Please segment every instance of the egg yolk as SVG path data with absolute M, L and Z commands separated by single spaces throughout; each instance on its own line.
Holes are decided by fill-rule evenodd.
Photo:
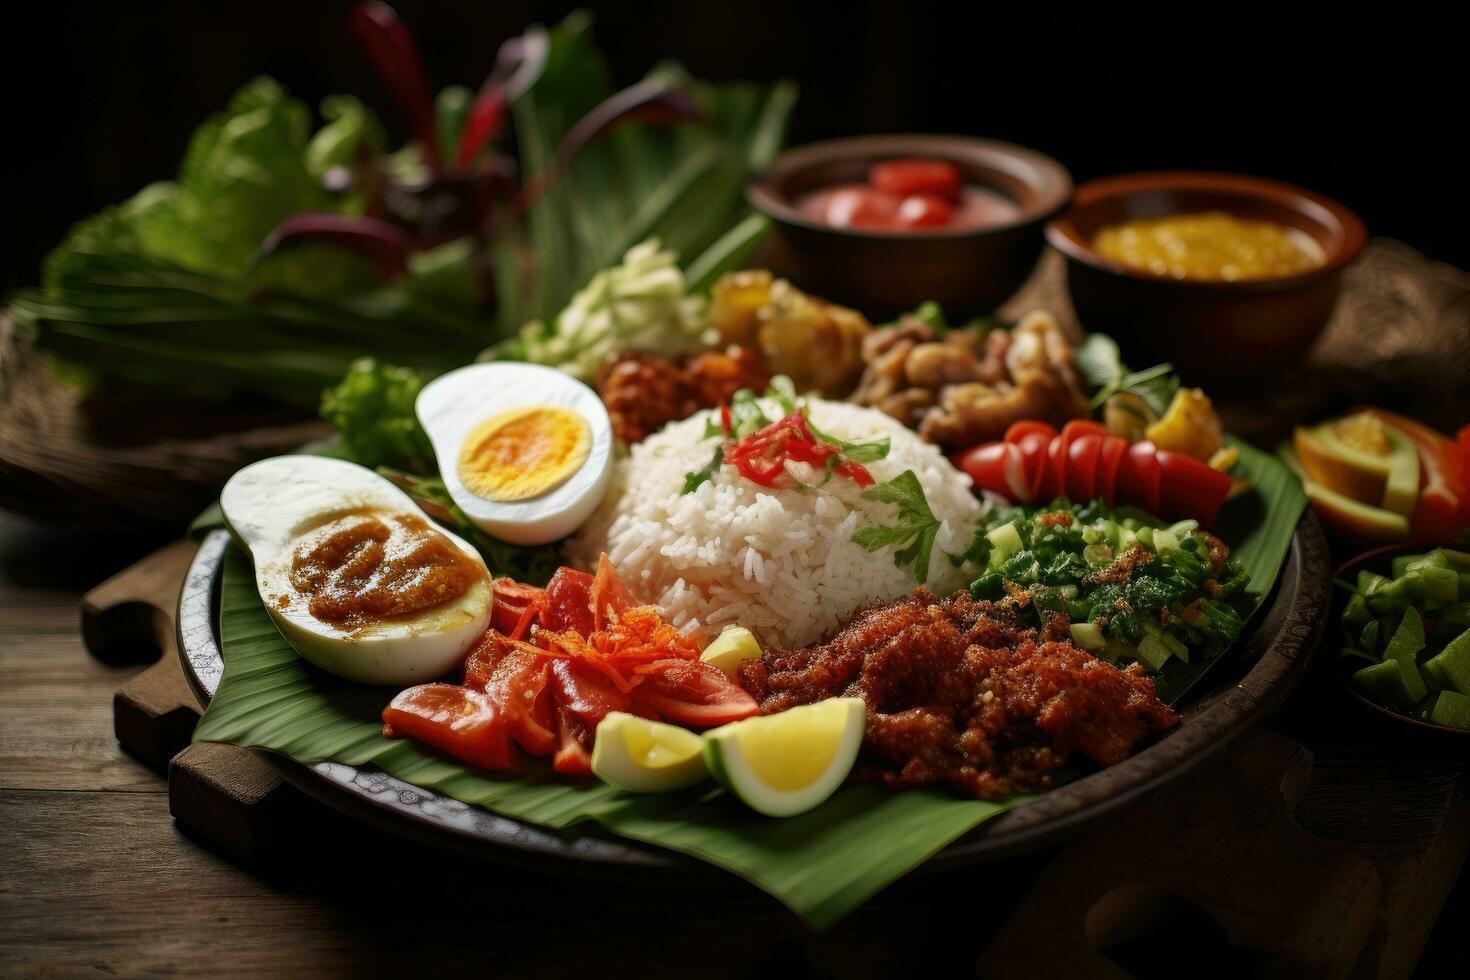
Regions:
M 501 412 L 477 426 L 462 445 L 458 465 L 459 475 L 466 488 L 478 496 L 493 501 L 522 501 L 540 496 L 559 486 L 582 466 L 589 456 L 592 441 L 590 427 L 581 415 L 565 407 L 542 405 L 518 407 Z

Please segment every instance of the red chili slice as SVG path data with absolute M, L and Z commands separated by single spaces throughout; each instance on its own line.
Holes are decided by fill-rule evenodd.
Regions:
M 1096 494 L 1096 479 L 1099 459 L 1104 437 L 1091 433 L 1085 433 L 1073 439 L 1068 446 L 1066 473 L 1066 494 L 1075 502 L 1081 503 L 1091 500 Z
M 971 478 L 977 488 L 998 494 L 1012 501 L 1026 502 L 1030 496 L 1030 484 L 1026 477 L 1024 469 L 1024 458 L 1020 447 L 1010 443 L 996 442 L 975 447 L 965 451 L 955 458 L 956 465 Z
M 1008 427 L 1004 436 L 1004 441 L 1019 444 L 1027 437 L 1037 435 L 1044 437 L 1048 442 L 1058 434 L 1056 429 L 1045 421 L 1027 419 L 1014 422 Z
M 1129 504 L 1140 507 L 1151 513 L 1157 514 L 1159 510 L 1161 470 L 1155 445 L 1151 441 L 1143 440 L 1129 446 L 1119 463 L 1116 480 L 1115 500 L 1119 504 Z
M 1212 525 L 1232 485 L 1232 480 L 1228 475 L 1182 453 L 1161 450 L 1156 453 L 1160 470 L 1160 504 L 1157 512 L 1160 516 L 1194 518 L 1207 527 Z
M 1127 453 L 1129 445 L 1126 439 L 1110 435 L 1103 439 L 1101 452 L 1099 456 L 1094 494 L 1102 497 L 1106 506 L 1111 507 L 1115 506 L 1118 473 L 1122 459 Z

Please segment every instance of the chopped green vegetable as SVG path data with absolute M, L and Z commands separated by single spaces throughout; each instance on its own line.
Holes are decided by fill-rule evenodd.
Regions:
M 354 362 L 341 382 L 323 394 L 321 415 L 335 426 L 351 459 L 368 467 L 386 466 L 421 474 L 434 473 L 434 455 L 431 444 L 416 415 L 415 401 L 425 381 L 421 374 L 409 369 L 380 363 L 371 358 L 363 358 Z
M 1470 696 L 1454 691 L 1444 690 L 1436 695 L 1429 707 L 1427 719 L 1433 723 L 1455 728 L 1470 729 Z
M 619 264 L 597 272 L 550 325 L 535 320 L 522 328 L 517 354 L 528 361 L 556 367 L 590 384 L 601 368 L 619 353 L 628 350 L 660 354 L 676 354 L 710 345 L 715 340 L 703 315 L 703 300 L 689 293 L 673 252 L 661 249 L 658 239 L 651 239 L 630 248 Z
M 897 519 L 892 526 L 871 525 L 855 531 L 852 540 L 867 551 L 875 551 L 885 547 L 894 547 L 894 564 L 899 567 L 911 566 L 918 584 L 923 584 L 927 579 L 932 550 L 941 523 L 933 514 L 921 485 L 912 470 L 906 470 L 892 480 L 872 486 L 862 494 L 864 499 L 893 504 L 898 508 Z
M 1399 662 L 1394 660 L 1386 660 L 1358 670 L 1352 676 L 1352 683 L 1371 700 L 1381 704 L 1387 704 L 1406 710 L 1412 707 L 1418 700 L 1411 691 Z

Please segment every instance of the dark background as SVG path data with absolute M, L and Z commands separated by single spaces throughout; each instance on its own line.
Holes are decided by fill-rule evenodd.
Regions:
M 1079 180 L 1132 169 L 1186 167 L 1227 169 L 1271 176 L 1313 187 L 1359 210 L 1372 232 L 1402 238 L 1436 257 L 1470 268 L 1465 199 L 1465 53 L 1449 24 L 1383 7 L 1356 17 L 1344 6 L 1317 17 L 1220 5 L 1175 5 L 1173 14 L 1061 12 L 1059 6 L 856 2 L 836 7 L 753 0 L 648 2 L 597 5 L 596 34 L 620 83 L 631 82 L 661 57 L 678 57 L 697 75 L 713 79 L 794 77 L 802 86 L 791 141 L 881 131 L 946 131 L 1004 138 L 1038 147 L 1058 157 Z M 349 3 L 267 0 L 233 5 L 172 0 L 161 4 L 29 4 L 4 47 L 8 130 L 0 289 L 35 281 L 40 260 L 74 220 L 173 173 L 190 130 L 249 78 L 267 72 L 312 104 L 334 90 L 359 93 L 378 109 L 397 137 L 406 136 L 404 123 L 343 26 Z M 531 21 L 553 22 L 579 4 L 524 2 L 454 4 L 401 1 L 397 6 L 418 36 L 433 84 L 480 84 L 501 41 Z

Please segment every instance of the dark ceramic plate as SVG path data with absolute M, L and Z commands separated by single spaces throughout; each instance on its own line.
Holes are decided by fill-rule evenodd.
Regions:
M 1325 540 L 1316 518 L 1308 511 L 1299 524 L 1277 585 L 1242 639 L 1202 677 L 1181 709 L 1181 727 L 1119 765 L 1090 774 L 992 820 L 941 850 L 923 868 L 948 868 L 1016 855 L 1069 836 L 1116 816 L 1206 763 L 1271 714 L 1304 676 L 1328 608 L 1330 566 Z M 293 784 L 338 810 L 394 832 L 503 859 L 559 858 L 574 863 L 679 870 L 709 867 L 680 854 L 616 838 L 592 826 L 560 834 L 500 816 L 400 781 L 374 768 L 322 763 L 307 767 L 278 758 L 274 761 Z M 183 584 L 178 615 L 179 649 L 189 677 L 203 700 L 214 694 L 223 668 L 217 632 L 219 581 L 228 533 L 217 529 L 206 538 Z

